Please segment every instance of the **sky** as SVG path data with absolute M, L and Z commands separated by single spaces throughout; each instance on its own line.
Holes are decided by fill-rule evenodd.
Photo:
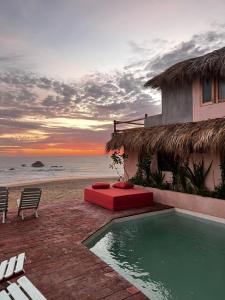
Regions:
M 0 156 L 11 155 L 88 155 L 103 154 L 105 145 L 111 134 L 113 120 L 125 120 L 143 117 L 145 113 L 153 115 L 161 112 L 160 93 L 143 87 L 146 81 L 178 61 L 203 54 L 218 48 L 225 46 L 225 25 L 224 18 L 225 0 L 204 1 L 152 0 L 38 0 L 0 0 L 0 152 Z

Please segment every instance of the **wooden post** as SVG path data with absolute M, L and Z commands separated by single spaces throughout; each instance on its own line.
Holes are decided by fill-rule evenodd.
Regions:
M 116 124 L 117 124 L 116 120 L 114 120 L 114 133 L 116 133 Z
M 145 120 L 148 116 L 148 114 L 145 114 Z

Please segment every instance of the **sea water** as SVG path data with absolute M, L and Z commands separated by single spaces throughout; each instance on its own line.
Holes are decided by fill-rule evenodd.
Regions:
M 109 164 L 111 163 L 110 158 L 106 155 L 104 156 L 44 156 L 40 157 L 31 156 L 27 157 L 23 156 L 14 157 L 0 157 L 0 186 L 6 184 L 18 184 L 26 182 L 32 182 L 41 180 L 45 180 L 69 178 L 78 178 L 117 177 L 117 173 L 113 170 L 109 168 Z M 41 161 L 45 166 L 40 168 L 35 168 L 30 165 L 36 161 Z M 120 168 L 120 172 L 122 175 L 122 171 Z

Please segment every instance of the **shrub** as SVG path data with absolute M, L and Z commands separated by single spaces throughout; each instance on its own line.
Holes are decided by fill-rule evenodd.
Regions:
M 200 194 L 208 192 L 208 190 L 205 185 L 205 181 L 208 175 L 212 165 L 212 161 L 211 163 L 207 169 L 205 171 L 204 163 L 203 159 L 201 162 L 197 163 L 193 162 L 193 171 L 187 164 L 184 168 L 184 175 L 187 179 L 191 185 L 196 194 Z
M 224 199 L 225 201 L 225 182 L 223 182 L 218 186 L 216 187 L 214 192 L 213 193 L 213 197 L 221 199 Z
M 169 190 L 173 190 L 190 194 L 196 194 L 200 195 L 204 197 L 212 197 L 221 199 L 225 199 L 225 158 L 221 160 L 221 166 L 220 164 L 221 172 L 222 182 L 213 192 L 208 190 L 205 184 L 206 179 L 211 169 L 212 163 L 205 169 L 204 163 L 203 159 L 201 162 L 192 162 L 192 169 L 189 166 L 187 161 L 183 166 L 181 159 L 178 157 L 172 161 L 172 160 L 168 162 L 171 171 L 173 175 L 173 180 L 172 184 L 164 181 L 165 176 L 161 170 L 156 171 L 152 172 L 150 167 L 151 163 L 151 156 L 148 154 L 139 155 L 139 160 L 138 167 L 136 175 L 132 178 L 130 180 L 133 184 L 162 189 Z
M 165 174 L 163 174 L 161 170 L 156 170 L 158 171 L 152 172 L 151 171 L 150 176 L 153 186 L 158 187 L 159 187 L 163 186 L 164 182 Z

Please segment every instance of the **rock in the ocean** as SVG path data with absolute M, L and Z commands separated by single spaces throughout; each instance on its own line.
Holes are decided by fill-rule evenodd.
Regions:
M 37 161 L 33 163 L 32 166 L 33 167 L 44 167 L 44 165 L 41 161 Z
M 26 167 L 26 164 L 23 164 L 20 166 L 25 167 Z
M 10 170 L 15 170 L 15 168 L 11 168 L 8 170 L 12 171 Z

